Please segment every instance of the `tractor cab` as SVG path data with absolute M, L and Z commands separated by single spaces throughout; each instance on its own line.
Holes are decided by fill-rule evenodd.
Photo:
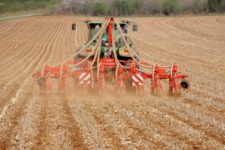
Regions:
M 122 59 L 130 59 L 130 55 L 126 48 L 125 44 L 123 41 L 116 23 L 113 24 L 113 29 L 112 31 L 114 35 L 116 50 L 117 53 L 119 58 Z M 108 53 L 108 49 L 110 49 L 111 57 L 113 57 L 113 49 L 111 44 L 109 48 L 109 44 L 108 39 L 109 33 L 108 28 L 106 28 L 106 30 L 103 35 L 102 37 L 101 48 L 101 52 L 100 56 L 103 57 L 107 57 Z M 101 30 L 103 23 L 104 22 L 88 21 L 90 20 L 84 22 L 88 25 L 87 26 L 89 31 L 88 36 L 88 41 L 89 41 Z M 132 24 L 131 23 L 130 21 L 120 21 L 119 24 L 121 29 L 124 34 L 128 44 L 131 48 L 133 45 L 133 43 L 131 39 L 127 36 L 128 31 L 128 27 Z M 95 39 L 90 45 L 86 51 L 84 51 L 79 54 L 80 57 L 85 57 L 91 54 L 92 55 L 94 55 L 94 46 L 96 45 L 97 39 Z M 137 31 L 137 25 L 135 29 L 133 25 L 133 31 Z
M 103 22 L 88 22 L 86 21 L 89 31 L 89 37 L 88 35 L 89 39 L 87 40 L 91 40 L 97 32 L 101 29 Z M 127 34 L 127 28 L 130 24 L 129 21 L 125 22 L 126 21 L 122 22 L 119 23 L 121 28 L 122 28 L 123 33 Z M 116 23 L 115 25 L 114 23 L 114 30 L 115 28 L 114 32 L 115 36 L 120 34 L 119 33 Z M 105 36 L 107 36 L 107 32 L 106 31 Z

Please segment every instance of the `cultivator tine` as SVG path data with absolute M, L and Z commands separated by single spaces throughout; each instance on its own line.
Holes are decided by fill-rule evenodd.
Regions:
M 152 70 L 151 86 L 151 93 L 156 95 L 161 94 L 162 90 L 162 84 L 160 80 L 160 66 L 159 68 L 158 64 L 155 64 Z
M 103 93 L 105 85 L 105 73 L 104 75 L 105 70 L 104 65 L 103 66 L 100 62 L 97 69 L 97 78 L 96 87 L 99 93 Z
M 117 94 L 122 95 L 126 94 L 125 93 L 125 89 L 126 87 L 124 82 L 122 78 L 118 78 L 117 82 L 116 83 Z
M 116 84 L 117 94 L 122 95 L 126 92 L 125 91 L 126 86 L 124 82 L 125 77 L 124 72 L 122 66 L 118 65 L 116 69 Z
M 68 66 L 66 64 L 62 64 L 60 69 L 59 78 L 59 92 L 63 91 L 67 91 L 70 87 L 70 85 L 67 79 L 67 74 L 69 70 Z M 55 72 L 57 69 L 54 70 L 53 68 L 52 72 Z M 56 74 L 55 76 L 57 76 Z
M 47 78 L 41 77 L 37 80 L 40 90 L 40 93 L 43 94 L 45 94 L 51 91 L 51 84 Z
M 46 67 L 45 63 L 42 67 L 42 69 L 40 73 L 37 73 L 33 75 L 38 78 L 37 82 L 39 86 L 41 94 L 45 94 L 51 91 L 51 84 L 49 80 L 48 71 L 49 69 L 47 65 Z

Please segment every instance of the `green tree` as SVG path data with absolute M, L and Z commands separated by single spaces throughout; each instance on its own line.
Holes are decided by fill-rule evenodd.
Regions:
M 204 2 L 200 0 L 195 0 L 192 4 L 192 9 L 193 13 L 197 14 L 200 13 L 207 12 L 208 10 L 208 6 L 207 2 Z
M 111 9 L 114 10 L 110 12 L 113 12 L 113 15 L 130 15 L 134 14 L 137 10 L 137 6 L 138 7 L 140 6 L 136 5 L 137 3 L 137 1 L 133 0 L 114 0 L 112 4 Z
M 105 7 L 104 3 L 100 2 L 98 2 L 94 4 L 93 9 L 93 14 L 96 15 L 103 15 L 105 12 Z
M 0 0 L 1 1 L 0 4 L 0 12 L 8 12 L 15 11 L 36 9 L 40 8 L 44 8 L 49 7 L 47 8 L 54 6 L 56 4 L 56 0 L 38 0 L 40 1 L 36 0 Z
M 165 0 L 163 4 L 163 13 L 166 15 L 170 15 L 171 13 L 175 13 L 176 14 L 180 12 L 181 12 L 182 8 L 180 4 L 177 0 Z
M 225 1 L 223 0 L 208 0 L 209 11 L 210 10 L 212 12 L 221 12 L 225 10 Z
M 122 14 L 127 15 L 131 15 L 135 13 L 135 2 L 131 0 L 125 0 L 123 1 L 124 5 L 124 9 L 123 7 L 124 13 Z

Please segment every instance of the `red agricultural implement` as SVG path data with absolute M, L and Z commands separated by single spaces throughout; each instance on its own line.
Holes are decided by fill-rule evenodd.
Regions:
M 152 65 L 152 64 L 142 58 L 134 47 L 132 41 L 127 33 L 127 27 L 133 24 L 133 31 L 137 31 L 137 25 L 129 21 L 122 21 L 118 22 L 115 18 L 106 18 L 104 22 L 96 22 L 86 21 L 89 31 L 89 42 L 75 53 L 71 58 L 69 58 L 59 65 L 51 66 L 47 65 L 43 65 L 42 70 L 33 74 L 33 78 L 37 78 L 38 84 L 42 92 L 45 92 L 51 90 L 51 79 L 58 79 L 58 85 L 60 89 L 69 88 L 73 82 L 69 78 L 75 79 L 77 85 L 82 89 L 88 91 L 88 89 L 96 89 L 103 92 L 106 87 L 106 83 L 110 82 L 118 93 L 122 94 L 130 87 L 135 90 L 137 94 L 143 94 L 148 83 L 150 91 L 154 94 L 158 94 L 162 92 L 163 85 L 162 80 L 168 80 L 168 89 L 171 94 L 181 93 L 182 89 L 188 89 L 189 83 L 186 81 L 187 75 L 179 73 L 177 64 L 173 64 L 170 66 L 161 66 L 157 64 Z M 76 30 L 76 24 L 72 24 L 72 30 Z M 147 82 L 148 79 L 151 82 Z

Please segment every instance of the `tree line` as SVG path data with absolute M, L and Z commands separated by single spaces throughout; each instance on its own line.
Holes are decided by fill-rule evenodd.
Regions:
M 192 13 L 197 14 L 206 13 L 210 13 L 217 12 L 215 13 L 225 12 L 225 0 L 0 0 L 0 13 L 25 10 L 33 10 L 41 8 L 48 8 L 52 11 L 56 13 L 67 13 L 76 14 L 93 15 L 97 16 L 102 15 L 111 15 L 115 16 L 134 15 L 163 15 L 161 14 L 168 15 L 186 13 Z
M 127 15 L 153 15 L 162 14 L 166 15 L 186 13 L 191 13 L 198 14 L 202 13 L 225 12 L 225 0 L 90 0 L 62 0 L 58 6 L 57 9 L 58 12 L 67 13 L 77 14 L 92 15 L 98 16 L 99 15 L 112 15 L 116 16 Z
M 11 12 L 21 11 L 32 10 L 43 8 L 55 9 L 56 1 L 57 0 L 0 0 L 0 13 Z

